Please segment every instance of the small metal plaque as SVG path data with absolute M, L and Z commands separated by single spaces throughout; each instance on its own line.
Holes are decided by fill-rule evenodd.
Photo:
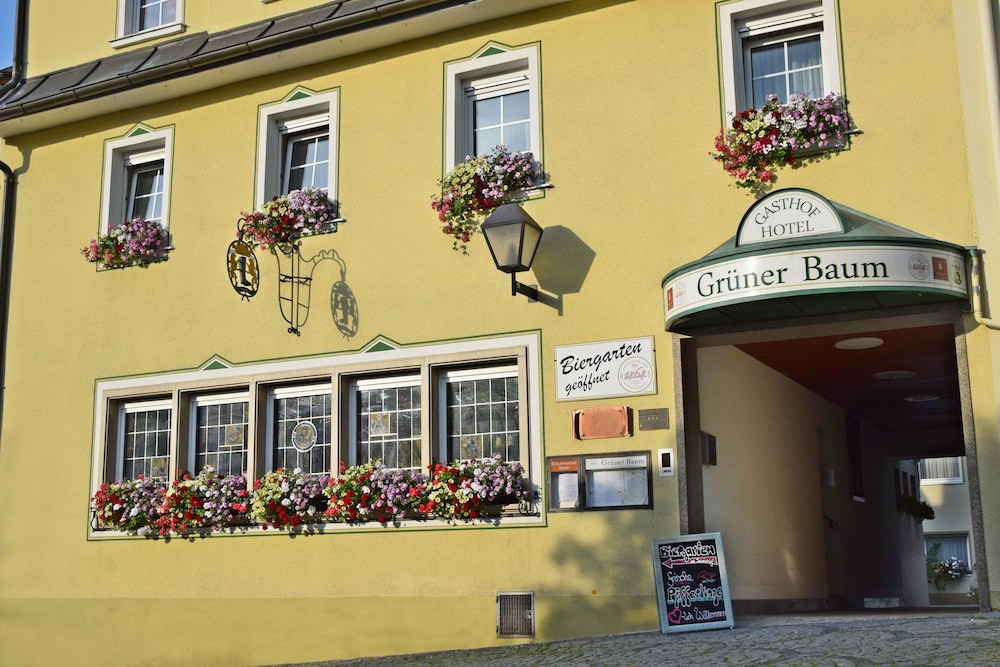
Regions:
M 657 408 L 655 409 L 642 409 L 638 411 L 638 428 L 640 431 L 669 429 L 669 408 Z

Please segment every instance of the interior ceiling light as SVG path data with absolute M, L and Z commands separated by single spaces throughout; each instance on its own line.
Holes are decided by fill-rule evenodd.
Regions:
M 880 380 L 895 380 L 911 378 L 915 375 L 915 372 L 908 370 L 888 370 L 874 373 L 872 378 Z
M 837 349 L 848 350 L 858 350 L 874 348 L 880 346 L 884 343 L 883 339 L 876 337 L 854 337 L 837 341 L 834 345 Z
M 933 394 L 917 394 L 915 395 L 907 396 L 903 398 L 904 401 L 917 403 L 922 402 L 929 402 L 939 400 L 940 396 Z

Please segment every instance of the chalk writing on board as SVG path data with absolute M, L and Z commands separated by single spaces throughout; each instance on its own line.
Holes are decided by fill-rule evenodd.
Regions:
M 657 540 L 653 541 L 658 602 L 660 606 L 661 628 L 663 632 L 729 627 L 733 627 L 724 560 L 721 547 L 721 534 L 715 533 Z

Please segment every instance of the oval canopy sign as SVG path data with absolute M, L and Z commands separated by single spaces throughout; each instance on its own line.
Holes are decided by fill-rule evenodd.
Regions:
M 737 236 L 737 246 L 758 243 L 779 241 L 820 234 L 844 231 L 840 216 L 828 200 L 811 191 L 799 189 L 785 189 L 773 193 L 761 199 L 746 212 L 741 221 Z

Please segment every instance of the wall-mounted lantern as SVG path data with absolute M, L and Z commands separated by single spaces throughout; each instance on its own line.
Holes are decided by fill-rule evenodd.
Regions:
M 543 230 L 518 204 L 510 203 L 499 207 L 480 225 L 497 268 L 501 271 L 511 274 L 512 296 L 519 293 L 533 300 L 539 300 L 539 292 L 535 287 L 522 284 L 516 280 L 516 273 L 529 270 L 535 256 Z

